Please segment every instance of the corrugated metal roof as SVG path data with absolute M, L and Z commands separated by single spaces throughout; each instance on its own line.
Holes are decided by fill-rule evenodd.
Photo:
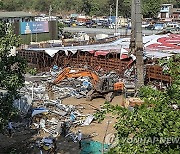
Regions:
M 0 16 L 1 20 L 3 18 L 10 18 L 23 17 L 32 17 L 35 15 L 26 12 L 20 11 L 14 11 L 12 12 L 0 12 Z

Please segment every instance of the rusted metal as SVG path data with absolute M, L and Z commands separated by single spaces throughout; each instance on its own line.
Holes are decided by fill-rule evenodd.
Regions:
M 60 51 L 57 53 L 56 53 L 54 57 L 51 57 L 43 51 L 30 51 L 20 50 L 18 53 L 20 56 L 26 59 L 27 59 L 28 63 L 32 63 L 32 64 L 36 65 L 37 69 L 42 71 L 53 66 L 54 65 L 56 65 L 63 68 L 68 66 L 73 67 L 81 68 L 82 67 L 87 67 L 97 71 L 101 69 L 102 70 L 105 72 L 108 72 L 113 70 L 117 72 L 120 76 L 121 75 L 124 73 L 125 69 L 128 64 L 130 60 L 130 59 L 121 60 L 120 58 L 120 54 L 115 52 L 114 53 L 110 53 L 105 56 L 100 55 L 98 56 L 94 56 L 94 54 L 89 53 L 91 52 L 78 51 L 74 54 L 73 55 L 70 51 L 67 56 L 65 53 L 65 51 Z
M 146 68 L 146 76 L 149 82 L 152 80 L 159 80 L 162 84 L 162 82 L 166 82 L 170 83 L 172 82 L 172 78 L 168 75 L 165 75 L 163 72 L 163 70 L 161 66 L 155 65 L 147 65 Z
M 34 66 L 40 71 L 49 71 L 52 66 L 56 65 L 62 68 L 69 67 L 83 68 L 86 67 L 92 70 L 102 74 L 110 71 L 116 71 L 122 78 L 124 75 L 125 70 L 129 69 L 130 68 L 129 64 L 133 65 L 132 64 L 132 61 L 133 62 L 131 58 L 127 58 L 123 60 L 121 59 L 120 58 L 120 53 L 114 52 L 108 53 L 108 54 L 104 56 L 100 55 L 98 56 L 94 56 L 94 53 L 87 52 L 83 51 L 77 51 L 74 55 L 73 53 L 69 51 L 67 55 L 66 55 L 65 51 L 60 51 L 56 53 L 54 57 L 51 57 L 43 51 L 34 51 L 20 50 L 18 53 L 20 56 L 26 59 L 28 63 Z M 163 68 L 157 65 L 150 65 L 151 61 L 150 62 L 146 61 L 146 82 L 150 82 L 154 80 L 162 82 L 167 82 L 165 83 L 171 84 L 172 80 L 170 76 L 163 73 Z
M 44 69 L 45 71 L 45 68 L 50 67 L 53 61 L 53 59 L 47 54 L 43 51 L 31 51 L 19 50 L 18 53 L 18 55 L 22 57 L 27 60 L 28 63 L 32 64 L 38 68 L 36 69 L 40 69 L 38 70 Z

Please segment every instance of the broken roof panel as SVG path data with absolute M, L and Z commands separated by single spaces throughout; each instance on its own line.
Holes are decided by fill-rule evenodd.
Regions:
M 165 53 L 156 51 L 151 51 L 153 52 L 146 52 L 145 55 L 146 57 L 153 58 L 161 58 L 170 57 L 174 54 Z
M 68 55 L 68 51 L 71 51 L 74 55 L 78 50 L 83 51 L 87 51 L 91 53 L 93 52 L 91 51 L 96 51 L 95 54 L 95 56 L 100 55 L 105 55 L 108 53 L 112 52 L 116 52 L 120 53 L 122 52 L 121 50 L 122 48 L 128 51 L 129 48 L 130 38 L 122 38 L 120 39 L 110 43 L 102 44 L 91 45 L 79 46 L 61 47 L 45 48 L 40 48 L 26 49 L 36 51 L 43 50 L 47 53 L 52 57 L 58 52 L 61 51 L 65 51 L 66 55 Z M 164 35 L 152 35 L 143 37 L 143 41 L 146 52 L 150 52 L 149 55 L 150 55 L 152 51 L 162 52 L 180 53 L 180 35 L 178 34 L 166 34 Z M 152 57 L 154 54 L 155 53 L 152 53 Z

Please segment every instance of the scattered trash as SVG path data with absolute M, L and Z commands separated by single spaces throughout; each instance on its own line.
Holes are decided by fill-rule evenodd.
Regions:
M 47 109 L 41 108 L 36 108 L 38 109 L 34 109 L 34 111 L 32 113 L 32 117 L 38 114 L 45 113 L 49 112 L 48 111 Z
M 29 113 L 29 125 L 31 129 L 37 130 L 39 137 L 48 136 L 55 138 L 61 135 L 66 139 L 70 138 L 72 142 L 77 142 L 78 136 L 75 132 L 77 126 L 84 127 L 91 125 L 91 124 L 94 119 L 94 114 L 88 114 L 84 115 L 83 110 L 85 109 L 85 105 L 83 103 L 76 105 L 67 105 L 63 104 L 63 100 L 68 97 L 74 97 L 78 99 L 85 97 L 91 91 L 93 87 L 92 76 L 89 75 L 90 71 L 86 72 L 89 76 L 83 76 L 76 74 L 77 77 L 64 78 L 60 83 L 49 86 L 49 83 L 53 83 L 53 82 L 57 77 L 60 71 L 62 73 L 62 69 L 55 65 L 54 65 L 50 72 L 46 72 L 40 73 L 35 76 L 30 75 L 26 75 L 26 79 L 25 86 L 19 90 L 21 98 L 14 101 L 14 106 L 20 110 L 23 115 Z M 52 147 L 52 138 L 44 138 L 38 142 L 38 147 L 42 150 L 46 150 Z M 105 82 L 107 79 L 107 83 L 110 84 L 109 78 L 116 80 L 118 80 L 114 82 L 120 82 L 121 80 L 119 76 L 115 72 L 111 72 L 100 76 Z M 98 110 L 98 108 L 88 103 L 86 104 L 94 110 Z M 96 133 L 94 133 L 90 135 L 87 137 L 89 138 L 99 135 Z M 94 141 L 93 145 L 96 144 L 100 145 Z M 82 148 L 84 144 L 82 140 Z
M 91 125 L 89 124 L 93 121 L 94 117 L 93 115 L 89 115 L 86 119 L 82 125 L 83 126 Z

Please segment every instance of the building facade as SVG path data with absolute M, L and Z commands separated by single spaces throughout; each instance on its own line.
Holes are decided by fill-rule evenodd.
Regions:
M 172 12 L 173 6 L 172 4 L 162 4 L 158 17 L 159 18 L 162 20 L 167 21 L 171 21 L 172 16 Z
M 34 16 L 33 14 L 21 11 L 17 11 L 7 12 L 2 11 L 1 13 L 0 11 L 0 21 L 2 21 L 8 23 L 21 22 L 25 22 L 34 21 L 35 14 Z
M 171 4 L 162 4 L 160 11 L 158 15 L 158 18 L 163 21 L 167 22 L 176 21 L 180 21 L 180 8 L 173 8 L 173 5 Z
M 180 8 L 173 8 L 173 12 L 172 10 L 173 14 L 172 15 L 173 21 L 178 22 L 180 22 Z

